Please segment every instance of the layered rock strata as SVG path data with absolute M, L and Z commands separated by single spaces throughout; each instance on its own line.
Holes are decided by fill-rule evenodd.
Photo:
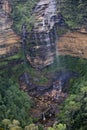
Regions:
M 28 50 L 27 57 L 27 58 L 31 64 L 33 66 L 37 68 L 42 68 L 51 64 L 54 62 L 54 58 L 56 51 L 55 52 L 56 48 L 56 44 L 55 43 L 57 35 L 56 36 L 57 29 L 56 31 L 57 27 L 57 24 L 60 22 L 61 16 L 60 14 L 59 17 L 57 13 L 56 0 L 40 0 L 40 1 L 36 6 L 33 13 L 33 17 L 35 18 L 35 22 L 34 27 L 30 33 L 31 33 L 30 36 L 29 42 L 30 46 Z
M 86 58 L 87 60 L 87 31 L 84 29 L 80 29 L 82 30 L 72 32 L 68 32 L 59 38 L 59 40 L 57 44 L 57 49 L 59 53 L 59 55 L 68 55 L 75 56 L 83 58 Z
M 5 54 L 5 56 L 9 54 L 9 55 L 14 53 L 15 52 L 16 52 L 19 47 L 19 44 L 18 43 L 20 39 L 16 34 L 11 28 L 11 27 L 13 23 L 9 16 L 9 14 L 11 10 L 10 6 L 8 2 L 9 1 L 4 0 L 6 1 L 1 2 L 0 5 L 0 57 L 4 56 Z

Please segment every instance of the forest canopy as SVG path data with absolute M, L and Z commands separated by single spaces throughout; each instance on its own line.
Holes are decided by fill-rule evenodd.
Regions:
M 9 0 L 10 4 L 12 8 L 11 15 L 12 20 L 13 18 L 13 28 L 19 35 L 21 33 L 21 29 L 23 24 L 26 23 L 27 25 L 28 30 L 30 30 L 32 27 L 34 23 L 34 21 L 35 21 L 33 16 L 32 15 L 33 8 L 37 2 L 39 0 Z
M 61 11 L 65 19 L 65 21 L 68 25 L 70 28 L 86 27 L 87 27 L 87 0 L 61 0 L 61 5 L 60 3 L 61 9 Z

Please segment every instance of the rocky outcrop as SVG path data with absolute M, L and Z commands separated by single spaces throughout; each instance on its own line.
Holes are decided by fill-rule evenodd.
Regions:
M 7 0 L 6 0 L 0 3 L 0 57 L 2 57 L 4 55 L 8 55 L 9 53 L 9 55 L 14 53 L 15 52 L 16 52 L 19 47 L 19 44 L 18 43 L 20 39 L 16 34 L 11 28 L 11 27 L 13 23 L 9 16 L 9 14 L 11 10 L 10 6 Z
M 27 58 L 33 67 L 40 68 L 42 68 L 51 64 L 54 62 L 54 58 L 56 51 L 55 52 L 56 48 L 56 44 L 55 43 L 57 34 L 56 36 L 57 26 L 61 21 L 62 24 L 62 18 L 61 14 L 58 15 L 57 13 L 56 0 L 40 0 L 40 1 L 36 6 L 33 12 L 33 17 L 35 18 L 35 22 L 34 27 L 30 33 L 31 33 L 30 36 L 29 42 L 30 46 L 28 49 L 27 56 Z
M 68 32 L 62 36 L 60 37 L 58 42 L 57 47 L 59 54 L 60 55 L 69 55 L 76 56 L 80 57 L 85 58 L 87 59 L 87 31 L 84 29 L 79 30 L 70 32 Z
M 0 8 L 5 11 L 5 12 L 9 14 L 11 11 L 11 7 L 9 2 L 7 1 L 9 0 L 1 0 L 0 3 Z

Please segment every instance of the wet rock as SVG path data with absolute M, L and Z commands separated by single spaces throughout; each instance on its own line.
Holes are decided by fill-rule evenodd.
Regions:
M 26 84 L 32 85 L 31 81 L 32 79 L 29 74 L 30 73 L 25 72 L 21 75 L 19 80 L 25 83 Z
M 46 66 L 48 66 L 54 62 L 54 58 L 56 54 L 56 42 L 55 44 L 57 37 L 56 38 L 57 34 L 57 26 L 63 23 L 63 18 L 61 14 L 57 14 L 57 11 L 56 0 L 40 0 L 40 3 L 39 1 L 34 9 L 33 14 L 33 15 L 35 19 L 35 23 L 33 28 L 29 35 L 29 43 L 31 46 L 29 49 L 28 53 L 27 51 L 27 58 L 32 66 L 36 68 L 42 69 L 43 68 Z
M 65 70 L 57 72 L 54 75 L 53 79 L 53 83 L 55 83 L 54 85 L 58 84 L 57 85 L 57 87 L 53 87 L 53 84 L 50 85 L 52 86 L 41 86 L 33 84 L 33 83 L 32 81 L 32 85 L 28 85 L 27 87 L 28 93 L 32 98 L 32 99 L 35 103 L 30 112 L 30 115 L 39 120 L 34 123 L 38 124 L 38 123 L 48 126 L 50 126 L 54 124 L 56 119 L 56 114 L 58 114 L 60 110 L 59 105 L 60 107 L 60 104 L 64 101 L 68 94 L 64 91 L 61 90 L 63 89 L 59 89 L 59 85 L 63 87 L 61 88 L 65 87 L 65 82 L 68 82 L 70 78 L 74 77 L 78 77 L 79 76 L 78 73 L 72 71 Z M 22 81 L 24 80 L 25 76 L 24 74 L 23 74 L 20 79 Z M 29 80 L 31 83 L 31 79 L 28 73 L 27 74 L 30 80 Z M 61 80 L 61 85 L 59 81 Z M 25 87 L 24 89 L 26 89 Z
M 22 89 L 22 90 L 27 92 L 32 90 L 35 89 L 36 85 L 35 87 L 32 83 L 32 79 L 29 74 L 30 73 L 24 72 L 20 77 L 19 79 L 20 83 L 20 89 Z
M 72 78 L 80 76 L 79 75 L 79 73 L 72 71 L 64 70 L 62 71 L 56 72 L 54 77 L 53 78 L 53 86 L 58 87 L 56 86 L 60 86 L 60 83 L 62 87 L 63 86 L 64 87 L 67 82 Z
M 4 0 L 0 2 L 0 5 L 3 10 L 7 13 L 9 14 L 11 11 L 11 7 L 8 1 L 9 0 Z

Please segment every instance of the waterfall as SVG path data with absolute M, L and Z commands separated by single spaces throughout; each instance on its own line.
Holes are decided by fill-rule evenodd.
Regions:
M 35 17 L 35 23 L 33 29 L 32 37 L 30 37 L 30 43 L 29 44 L 32 44 L 32 49 L 34 48 L 35 49 L 35 53 L 32 53 L 32 55 L 30 55 L 28 54 L 28 56 L 29 58 L 27 58 L 31 64 L 32 66 L 37 68 L 42 68 L 46 66 L 51 65 L 52 63 L 54 63 L 55 55 L 56 55 L 56 59 L 57 59 L 57 64 L 59 64 L 59 59 L 58 60 L 57 39 L 58 39 L 56 27 L 57 28 L 57 23 L 58 23 L 58 15 L 57 15 L 57 3 L 56 0 L 40 0 L 40 2 L 38 2 L 32 14 Z M 35 41 L 33 42 L 33 39 L 31 38 L 34 37 L 35 39 L 34 39 Z M 35 56 L 35 53 L 36 53 L 36 56 Z M 32 43 L 34 43 L 33 45 Z M 38 55 L 37 54 L 38 53 Z
M 35 43 L 37 44 L 35 46 L 37 46 L 35 48 L 38 49 L 40 47 L 38 46 L 37 32 L 35 30 L 34 35 L 35 35 Z M 37 52 L 36 52 L 36 56 L 37 56 Z M 36 50 L 35 51 L 36 51 Z
M 45 121 L 46 119 L 44 112 L 42 114 L 42 120 Z
M 27 63 L 26 62 L 26 46 L 25 48 L 26 44 L 26 25 L 24 23 L 22 26 L 22 46 L 23 58 L 24 65 L 25 67 Z M 26 83 L 29 84 L 29 81 L 27 73 L 24 73 Z
M 25 52 L 26 54 L 25 50 L 26 52 L 25 46 L 26 42 L 25 44 L 26 40 L 26 27 L 24 23 L 22 26 L 22 46 L 23 58 L 24 64 L 26 64 L 26 61 L 25 54 L 26 56 Z

